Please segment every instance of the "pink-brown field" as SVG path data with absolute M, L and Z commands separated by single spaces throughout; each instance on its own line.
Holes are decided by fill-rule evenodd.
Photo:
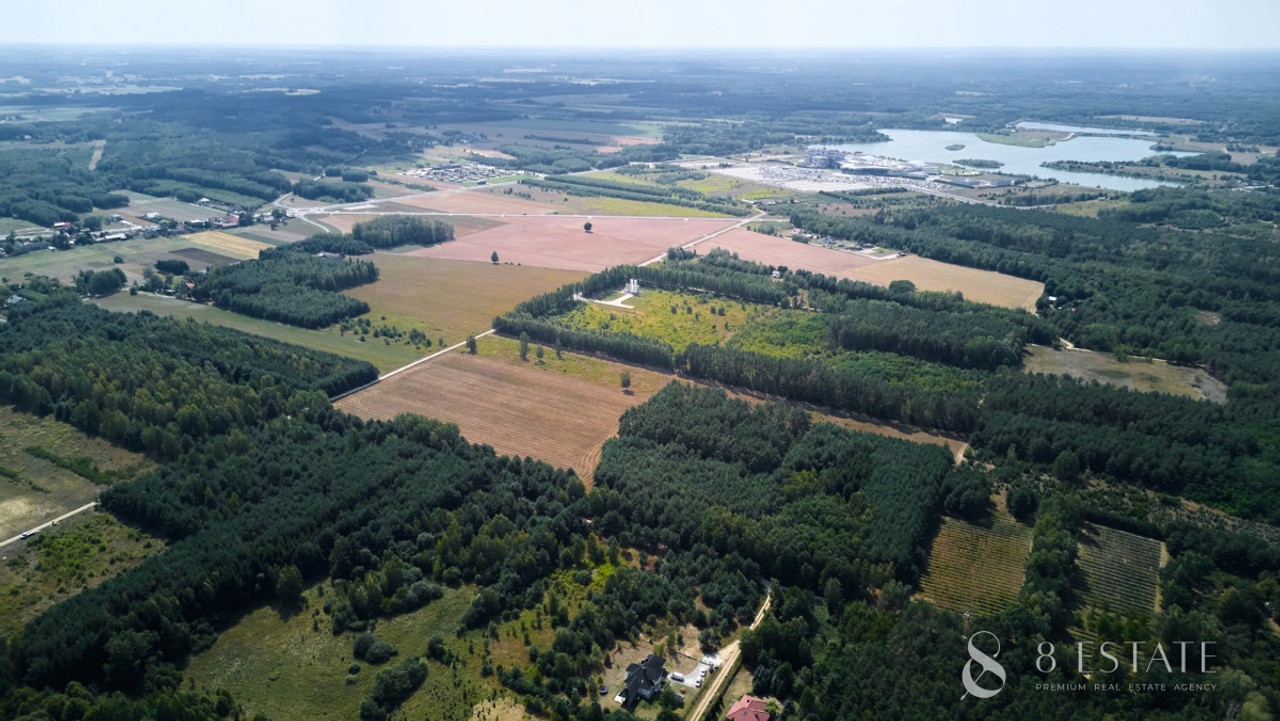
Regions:
M 698 246 L 699 253 L 705 253 L 714 248 L 721 248 L 738 254 L 742 259 L 772 265 L 786 266 L 793 269 L 800 268 L 832 276 L 846 277 L 847 271 L 882 262 L 862 255 L 816 246 L 742 229 L 734 229 Z
M 412 255 L 446 259 L 488 262 L 492 253 L 497 251 L 500 262 L 569 270 L 598 271 L 619 264 L 644 262 L 664 253 L 668 248 L 689 243 L 732 224 L 737 221 L 721 219 L 677 219 L 597 217 L 592 219 L 593 229 L 590 234 L 583 232 L 583 218 L 552 216 L 520 216 L 508 218 L 505 225 L 469 235 L 448 243 L 412 251 Z
M 399 199 L 398 203 L 415 207 L 421 210 L 447 213 L 510 214 L 521 214 L 538 215 L 550 213 L 557 208 L 513 196 L 509 196 L 483 190 L 464 190 L 460 191 L 442 191 L 435 194 Z

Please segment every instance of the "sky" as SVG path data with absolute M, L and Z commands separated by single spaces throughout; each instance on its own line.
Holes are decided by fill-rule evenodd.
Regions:
M 423 0 L 8 0 L 4 9 L 7 43 L 83 45 L 371 46 L 424 48 L 811 48 L 816 49 L 975 48 L 1280 49 L 1280 0 L 886 0 L 732 0 L 480 0 L 447 2 Z

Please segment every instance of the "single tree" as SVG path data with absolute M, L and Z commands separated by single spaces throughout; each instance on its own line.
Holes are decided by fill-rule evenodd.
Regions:
M 1074 483 L 1080 479 L 1081 469 L 1081 465 L 1078 457 L 1072 451 L 1062 451 L 1055 459 L 1052 466 L 1053 474 L 1061 480 L 1068 483 Z
M 589 221 L 584 223 L 583 227 L 585 232 L 590 233 L 592 232 L 593 224 Z
M 529 346 L 529 335 L 523 331 L 519 337 L 519 356 L 522 361 L 527 361 Z
M 620 375 L 620 385 L 623 390 L 630 388 L 631 384 L 631 376 L 629 371 L 622 371 Z
M 499 264 L 499 256 L 495 249 L 491 255 L 491 263 L 495 264 Z
M 477 344 L 476 337 L 473 335 L 467 337 L 466 346 L 469 353 L 473 355 L 477 354 Z
M 290 565 L 280 569 L 277 573 L 276 585 L 277 601 L 281 609 L 292 609 L 300 607 L 302 600 L 303 580 L 297 566 Z
M 535 357 L 539 360 L 543 360 L 545 352 L 543 346 L 539 345 L 535 348 Z

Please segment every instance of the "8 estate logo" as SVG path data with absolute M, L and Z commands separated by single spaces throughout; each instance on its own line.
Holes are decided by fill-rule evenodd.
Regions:
M 1035 683 L 1035 689 L 1046 691 L 1091 691 L 1118 692 L 1126 689 L 1130 692 L 1174 691 L 1191 692 L 1215 690 L 1217 684 L 1201 683 L 1132 682 L 1125 684 L 1104 680 L 1111 674 L 1136 677 L 1161 669 L 1167 674 L 1214 674 L 1209 662 L 1216 657 L 1211 651 L 1217 642 L 1172 642 L 1167 650 L 1163 643 L 1128 642 L 1124 644 L 1106 641 L 1099 644 L 1081 642 L 1074 644 L 1074 668 L 1063 669 L 1068 672 L 1073 671 L 1081 677 L 1082 682 L 1052 683 Z M 968 659 L 961 670 L 961 681 L 965 691 L 962 700 L 971 696 L 981 699 L 993 698 L 1003 690 L 1008 679 L 1006 668 L 997 660 L 1002 650 L 1000 638 L 988 631 L 976 631 L 967 640 Z M 1059 668 L 1054 643 L 1046 641 L 1039 644 L 1036 650 L 1035 670 L 1045 677 Z M 994 642 L 994 650 L 987 652 L 976 643 L 980 637 Z M 985 639 L 982 646 L 991 647 Z M 1109 667 L 1097 661 L 1110 662 Z
M 968 638 L 968 652 L 971 659 L 965 663 L 962 673 L 962 682 L 966 690 L 966 695 L 962 696 L 962 700 L 970 695 L 984 699 L 993 697 L 1003 690 L 1006 679 L 1006 672 L 1002 665 L 995 659 L 1000 654 L 1000 641 L 993 633 L 986 631 L 978 631 Z M 986 635 L 995 641 L 996 648 L 993 654 L 989 656 L 975 645 L 974 639 L 981 635 Z M 989 672 L 1000 681 L 998 688 L 990 689 L 980 686 L 977 681 Z M 973 672 L 974 663 L 981 665 L 981 671 L 975 676 Z

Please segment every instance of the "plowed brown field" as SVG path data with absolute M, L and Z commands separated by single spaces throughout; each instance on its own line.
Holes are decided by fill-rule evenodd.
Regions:
M 472 356 L 461 352 L 449 354 L 392 377 L 337 403 L 337 407 L 365 418 L 389 419 L 401 413 L 413 413 L 457 424 L 465 438 L 473 442 L 489 444 L 500 454 L 532 457 L 559 467 L 573 468 L 589 486 L 602 443 L 617 432 L 619 416 L 628 408 L 646 401 L 661 385 L 661 375 L 640 369 L 629 369 L 634 379 L 643 374 L 656 376 L 653 383 L 633 381 L 633 394 L 624 394 L 615 381 L 603 383 L 562 373 L 548 372 L 532 364 L 513 363 L 500 357 Z

